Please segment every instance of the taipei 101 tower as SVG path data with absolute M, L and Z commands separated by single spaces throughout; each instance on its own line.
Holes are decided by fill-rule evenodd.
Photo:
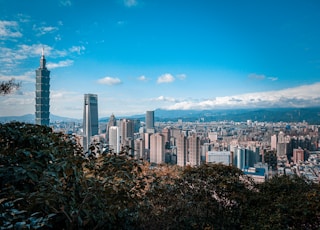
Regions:
M 36 71 L 36 77 L 35 108 L 35 123 L 39 125 L 44 125 L 49 126 L 49 114 L 50 114 L 49 110 L 50 106 L 49 104 L 50 98 L 49 99 L 50 91 L 50 72 L 46 67 L 46 60 L 44 55 L 44 51 L 42 49 L 42 55 L 40 59 L 40 66 Z

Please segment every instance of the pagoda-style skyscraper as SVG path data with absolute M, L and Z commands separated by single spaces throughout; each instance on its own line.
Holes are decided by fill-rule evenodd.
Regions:
M 35 112 L 35 123 L 39 125 L 44 125 L 49 126 L 49 119 L 50 111 L 49 113 L 50 104 L 49 106 L 50 96 L 50 72 L 46 67 L 46 61 L 43 50 L 42 51 L 42 55 L 40 59 L 40 66 L 36 71 L 36 85 Z

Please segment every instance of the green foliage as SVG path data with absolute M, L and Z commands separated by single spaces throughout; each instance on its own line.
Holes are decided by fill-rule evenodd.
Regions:
M 320 207 L 319 203 L 320 195 L 320 189 L 318 184 L 314 184 L 305 180 L 306 179 L 296 176 L 277 176 L 266 182 L 257 186 L 259 192 L 254 194 L 254 196 L 250 197 L 247 215 L 243 222 L 243 228 L 266 229 L 319 229 L 320 225 Z
M 239 217 L 243 211 L 242 207 L 251 191 L 252 183 L 249 179 L 245 177 L 241 171 L 233 167 L 229 167 L 217 164 L 205 164 L 199 167 L 186 167 L 181 176 L 174 179 L 174 183 L 161 183 L 161 178 L 157 178 L 152 184 L 152 189 L 149 189 L 147 203 L 141 212 L 146 212 L 140 222 L 142 223 L 144 218 L 145 229 L 151 228 L 155 225 L 161 228 L 172 229 L 178 229 L 182 227 L 185 229 L 202 229 L 206 228 L 215 229 L 232 229 L 240 227 L 240 221 Z
M 237 168 L 216 164 L 205 164 L 198 167 L 184 167 L 161 165 L 153 168 L 146 162 L 135 159 L 128 155 L 128 149 L 120 154 L 101 154 L 96 145 L 90 146 L 90 154 L 84 153 L 76 137 L 53 132 L 49 127 L 20 123 L 0 124 L 0 229 L 317 229 L 320 225 L 320 186 L 298 177 L 275 177 L 263 184 L 255 184 Z
M 125 154 L 116 155 L 110 154 L 96 156 L 97 148 L 91 145 L 92 155 L 86 156 L 74 137 L 52 132 L 49 127 L 18 123 L 10 123 L 0 126 L 0 175 L 2 207 L 4 218 L 0 225 L 13 226 L 24 221 L 29 227 L 27 219 L 34 218 L 36 212 L 38 217 L 37 222 L 44 228 L 50 226 L 54 228 L 81 229 L 106 228 L 110 229 L 122 226 L 126 228 L 132 224 L 136 218 L 139 198 L 139 191 L 144 189 L 144 179 L 141 168 L 141 163 Z M 6 218 L 14 210 L 21 210 L 20 218 Z M 24 202 L 17 207 L 13 201 L 21 198 Z M 10 202 L 10 208 L 7 207 Z
M 271 150 L 272 151 L 265 151 L 264 154 L 264 162 L 268 164 L 271 168 L 272 166 L 272 170 L 276 170 L 277 166 L 277 156 L 275 151 Z
M 53 133 L 51 129 L 47 127 L 21 123 L 8 123 L 10 124 L 0 125 L 0 168 L 1 198 L 10 201 L 20 199 L 25 201 L 17 207 L 14 205 L 15 208 L 23 212 L 25 219 L 34 217 L 34 213 L 38 213 L 39 218 L 39 222 L 48 217 L 48 221 L 56 214 L 62 213 L 60 205 L 64 205 L 70 203 L 73 199 L 69 200 L 70 196 L 75 197 L 74 190 L 79 187 L 79 182 L 83 176 L 82 165 L 85 160 L 82 156 L 82 151 L 73 136 L 68 136 L 58 133 Z M 2 207 L 4 212 L 11 212 L 6 207 L 7 201 Z M 16 224 L 17 222 L 11 223 Z
M 20 88 L 21 83 L 16 83 L 14 79 L 10 79 L 9 81 L 1 81 L 0 84 L 0 95 L 6 95 L 12 93 L 13 90 Z

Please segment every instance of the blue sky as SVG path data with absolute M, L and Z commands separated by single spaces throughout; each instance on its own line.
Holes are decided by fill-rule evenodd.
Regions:
M 81 118 L 83 110 L 83 94 L 88 93 L 98 94 L 99 110 L 99 117 L 108 117 L 113 113 L 118 116 L 144 113 L 158 108 L 169 109 L 262 108 L 269 107 L 301 107 L 320 106 L 320 5 L 320 1 L 272 0 L 223 0 L 183 0 L 58 0 L 42 1 L 0 0 L 0 81 L 14 78 L 22 83 L 22 87 L 13 94 L 0 97 L 0 116 L 29 114 L 34 112 L 35 69 L 39 67 L 39 62 L 42 48 L 44 48 L 48 68 L 51 72 L 51 113 L 62 116 Z

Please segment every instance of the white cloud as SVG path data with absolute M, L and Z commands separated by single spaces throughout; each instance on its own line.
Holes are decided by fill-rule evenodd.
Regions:
M 0 39 L 13 38 L 23 37 L 21 32 L 19 32 L 19 26 L 17 22 L 15 21 L 0 21 Z
M 67 7 L 69 6 L 69 8 L 72 4 L 71 0 L 60 0 L 60 5 Z
M 61 41 L 61 39 L 62 39 L 60 34 L 58 34 L 58 35 L 54 37 L 55 41 Z
M 50 46 L 43 44 L 34 44 L 30 45 L 22 44 L 12 48 L 4 47 L 0 46 L 0 74 L 9 73 L 13 70 L 18 68 L 18 67 L 25 59 L 36 57 L 40 57 L 43 49 L 46 57 L 49 57 L 50 60 L 57 58 L 61 58 L 65 57 L 74 53 L 81 54 L 84 49 L 85 51 L 85 46 L 73 46 L 66 50 L 57 50 Z M 64 66 L 72 64 L 70 60 L 66 62 L 62 60 L 59 64 Z M 57 66 L 53 65 L 53 69 Z
M 75 101 L 75 97 L 77 99 L 81 98 L 79 97 L 83 98 L 83 94 L 78 93 L 78 92 L 63 90 L 51 90 L 50 93 L 50 98 L 54 101 L 56 101 L 61 100 L 62 104 L 65 100 L 74 101 Z
M 85 47 L 83 46 L 73 46 L 70 48 L 69 49 L 70 52 L 75 52 L 80 55 L 81 54 L 83 53 L 81 52 L 85 50 Z
M 57 115 L 70 117 L 75 118 L 81 118 L 83 114 L 83 103 L 84 97 L 82 93 L 74 91 L 62 90 L 51 90 L 50 93 L 50 113 L 53 114 Z
M 186 74 L 180 74 L 176 76 L 178 79 L 182 80 L 186 79 L 187 75 L 186 77 Z
M 33 93 L 33 97 L 30 95 L 26 95 L 22 94 L 24 95 L 14 95 L 10 97 L 6 98 L 8 99 L 4 101 L 4 104 L 7 106 L 13 106 L 13 107 L 18 105 L 33 105 L 34 103 L 34 95 Z
M 175 100 L 177 99 L 170 97 L 160 96 L 158 97 L 150 100 L 157 101 L 172 102 L 176 102 L 179 100 Z
M 42 50 L 44 50 L 44 55 L 52 57 L 52 58 L 63 57 L 67 56 L 68 53 L 64 50 L 58 50 L 53 48 L 53 47 L 43 44 L 38 44 L 28 45 L 22 44 L 24 45 L 18 45 L 18 48 L 14 50 L 15 49 L 12 49 L 12 53 L 17 55 L 19 56 L 14 58 L 26 59 L 30 57 L 36 57 L 41 55 L 42 54 Z
M 33 71 L 28 71 L 23 74 L 19 75 L 1 75 L 0 73 L 0 81 L 7 81 L 11 79 L 14 79 L 19 82 L 21 81 L 22 82 L 35 82 L 35 72 Z
M 122 26 L 126 24 L 126 21 L 117 21 L 117 25 L 120 26 Z
M 132 7 L 137 5 L 138 4 L 137 0 L 123 0 L 124 5 L 127 7 Z
M 34 103 L 35 99 L 34 98 L 35 96 L 34 91 L 27 91 L 29 92 L 24 92 L 15 94 L 11 94 L 4 97 L 0 97 L 0 105 L 6 109 L 1 109 L 0 112 L 0 116 L 20 116 L 26 114 L 34 114 Z
M 70 54 L 75 52 L 81 55 L 81 51 L 85 50 L 85 46 L 73 46 L 67 50 L 62 50 L 54 49 L 53 47 L 43 44 L 34 44 L 30 45 L 22 44 L 24 45 L 20 45 L 15 49 L 11 49 L 5 48 L 3 49 L 8 49 L 6 51 L 6 55 L 9 56 L 14 59 L 21 59 L 19 60 L 26 59 L 26 58 L 39 56 L 42 54 L 42 50 L 44 50 L 44 52 L 45 56 L 49 56 L 52 58 L 59 58 L 64 57 Z M 0 48 L 0 52 L 2 50 L 3 48 Z M 1 59 L 1 55 L 0 53 L 0 57 Z
M 137 78 L 139 79 L 137 80 L 142 81 L 147 81 L 148 79 L 143 75 Z
M 20 13 L 18 14 L 17 15 L 19 19 L 19 22 L 26 23 L 30 22 L 31 17 L 29 15 L 25 15 L 25 14 Z
M 63 90 L 50 90 L 50 113 L 52 114 L 76 118 L 82 118 L 83 112 L 83 93 L 71 91 Z M 4 97 L 0 97 L 0 105 L 7 109 L 0 110 L 0 116 L 18 116 L 28 114 L 34 114 L 35 110 L 35 94 L 34 90 L 28 91 L 21 90 L 20 94 L 11 94 Z
M 320 90 L 320 82 L 314 84 L 295 87 L 276 91 L 272 91 L 252 93 L 231 96 L 217 97 L 213 99 L 208 99 L 197 102 L 191 100 L 187 100 L 176 103 L 168 107 L 168 109 L 203 109 L 226 108 L 250 108 L 254 107 L 258 108 L 279 107 L 303 107 L 320 106 L 320 97 L 318 93 Z
M 73 62 L 75 61 L 71 60 L 66 60 L 64 61 L 60 61 L 57 63 L 50 63 L 52 62 L 47 63 L 47 67 L 48 69 L 52 69 L 56 68 L 65 67 L 73 65 Z
M 261 74 L 252 73 L 248 75 L 248 78 L 258 80 L 263 80 L 267 79 L 273 81 L 275 81 L 279 79 L 276 77 L 268 77 L 262 74 Z
M 250 79 L 263 80 L 267 77 L 266 76 L 262 74 L 260 74 L 252 73 L 253 74 L 249 74 L 248 78 L 249 76 Z
M 37 36 L 41 36 L 49 33 L 52 33 L 59 30 L 59 28 L 57 27 L 49 26 L 45 26 L 37 27 L 35 24 L 33 27 L 33 30 L 38 32 L 37 35 Z
M 175 79 L 171 74 L 167 73 L 165 74 L 164 74 L 158 77 L 157 82 L 157 83 L 161 84 L 159 83 L 170 83 L 174 81 Z
M 277 81 L 279 79 L 276 77 L 268 77 L 269 80 L 273 81 Z
M 106 77 L 105 77 L 101 79 L 98 80 L 99 85 L 100 84 L 113 85 L 117 85 L 122 83 L 120 79 L 118 78 L 113 78 L 108 76 Z

